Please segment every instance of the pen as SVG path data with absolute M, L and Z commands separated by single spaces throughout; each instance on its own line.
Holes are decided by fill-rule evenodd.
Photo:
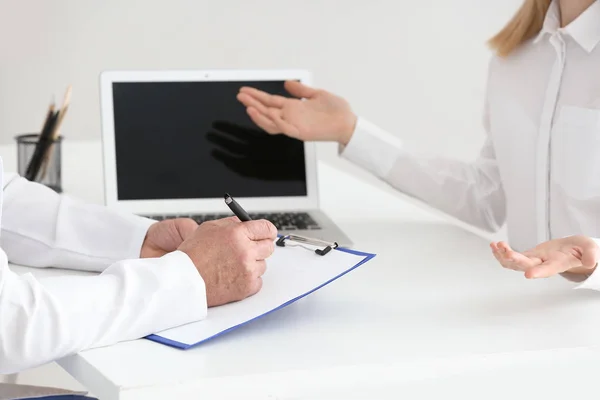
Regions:
M 53 111 L 45 123 L 41 133 L 40 134 L 33 154 L 28 165 L 25 176 L 29 181 L 35 181 L 39 171 L 43 158 L 43 156 L 48 146 L 47 146 L 50 140 L 51 133 L 55 127 L 59 111 Z
M 235 215 L 243 222 L 250 221 L 252 220 L 246 211 L 227 193 L 224 196 L 225 202 L 226 204 Z

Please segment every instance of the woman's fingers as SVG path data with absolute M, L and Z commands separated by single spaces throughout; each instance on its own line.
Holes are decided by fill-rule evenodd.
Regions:
M 504 242 L 500 242 L 498 243 L 491 243 L 490 246 L 496 259 L 500 262 L 503 267 L 514 270 L 521 271 L 526 271 L 541 264 L 541 259 L 533 257 L 529 257 L 513 250 Z
M 572 267 L 569 261 L 569 257 L 561 253 L 557 253 L 557 254 L 545 262 L 537 266 L 535 266 L 527 270 L 524 276 L 529 279 L 544 278 L 550 277 L 564 272 L 572 268 Z
M 523 271 L 529 270 L 530 268 L 534 267 L 540 263 L 535 260 L 525 256 L 522 254 L 511 250 L 507 253 L 507 257 L 508 257 L 512 260 L 511 262 L 515 264 L 518 270 Z
M 240 92 L 237 97 L 239 101 L 247 107 L 247 112 L 250 117 L 257 125 L 270 134 L 283 133 L 290 136 L 297 137 L 298 133 L 298 129 L 293 125 L 286 121 L 282 117 L 282 110 L 277 108 L 266 105 L 255 97 L 245 92 Z
M 513 266 L 509 263 L 505 261 L 499 252 L 495 251 L 493 251 L 493 254 L 496 259 L 501 265 L 504 268 L 510 269 L 514 270 Z
M 492 250 L 494 256 L 499 263 L 505 268 L 512 269 L 514 271 L 515 267 L 505 256 L 505 255 L 500 249 L 497 243 L 492 243 L 491 242 L 490 247 Z
M 318 90 L 303 84 L 297 81 L 285 81 L 285 89 L 293 96 L 299 98 L 306 98 L 308 99 L 315 96 L 318 92 Z
M 253 122 L 268 133 L 271 134 L 276 134 L 281 133 L 276 124 L 272 120 L 255 108 L 251 107 L 247 109 L 247 113 Z
M 239 92 L 237 96 L 238 101 L 239 101 L 245 106 L 248 108 L 254 108 L 260 112 L 261 113 L 266 115 L 267 113 L 267 107 L 262 103 L 249 94 L 243 92 Z
M 510 250 L 512 249 L 510 247 L 506 242 L 502 241 L 498 243 L 498 247 L 501 253 L 506 253 Z
M 287 135 L 297 138 L 299 134 L 299 130 L 293 125 L 289 123 L 282 118 L 282 115 L 280 110 L 273 109 L 269 109 L 269 113 L 268 116 L 271 121 L 273 121 L 279 130 Z
M 257 101 L 261 103 L 266 107 L 281 108 L 285 105 L 285 102 L 290 100 L 290 99 L 277 95 L 272 95 L 254 88 L 248 87 L 242 87 L 239 92 L 252 97 Z

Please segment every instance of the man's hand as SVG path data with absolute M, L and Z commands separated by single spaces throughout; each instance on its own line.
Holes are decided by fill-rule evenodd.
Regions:
M 258 220 L 240 223 L 236 216 L 225 219 L 203 223 L 192 235 L 180 245 L 179 249 L 188 255 L 191 259 L 205 282 L 208 306 L 213 307 L 244 299 L 257 293 L 262 287 L 262 276 L 266 270 L 266 259 L 274 252 L 274 241 L 277 235 L 277 230 L 273 224 L 265 220 Z
M 593 239 L 585 236 L 571 236 L 564 238 L 547 241 L 524 253 L 520 253 L 513 250 L 504 242 L 494 243 L 490 245 L 494 255 L 504 268 L 524 272 L 527 279 L 548 277 L 565 272 L 590 275 L 594 270 L 600 258 L 600 248 Z
M 143 243 L 140 255 L 141 258 L 153 258 L 160 257 L 166 254 L 177 250 L 184 240 L 191 236 L 199 226 L 194 220 L 185 218 L 166 220 L 154 224 L 150 226 L 145 239 Z

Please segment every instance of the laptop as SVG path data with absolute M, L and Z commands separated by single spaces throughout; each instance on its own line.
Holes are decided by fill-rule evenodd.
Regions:
M 235 98 L 241 86 L 251 86 L 274 94 L 289 97 L 283 86 L 286 79 L 309 83 L 309 73 L 301 70 L 250 71 L 238 70 L 213 70 L 209 71 L 110 71 L 102 73 L 100 81 L 104 172 L 106 206 L 158 220 L 187 216 L 200 223 L 233 215 L 224 203 L 224 194 L 229 193 L 247 210 L 253 219 L 267 219 L 274 223 L 281 234 L 305 236 L 348 247 L 352 245 L 350 240 L 319 207 L 316 151 L 314 143 L 306 143 L 281 135 L 268 135 L 250 120 L 243 105 Z

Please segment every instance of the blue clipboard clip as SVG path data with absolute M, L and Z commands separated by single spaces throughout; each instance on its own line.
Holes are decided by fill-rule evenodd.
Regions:
M 292 242 L 296 243 L 295 246 L 299 246 L 311 251 L 313 251 L 313 249 L 303 246 L 304 245 L 310 245 L 324 248 L 318 248 L 314 250 L 315 254 L 320 256 L 324 256 L 330 252 L 330 251 L 339 247 L 337 242 L 332 242 L 332 243 L 318 239 L 310 238 L 297 235 L 284 235 L 277 240 L 276 245 L 280 247 L 285 247 L 287 243 Z M 291 244 L 293 246 L 295 245 Z

